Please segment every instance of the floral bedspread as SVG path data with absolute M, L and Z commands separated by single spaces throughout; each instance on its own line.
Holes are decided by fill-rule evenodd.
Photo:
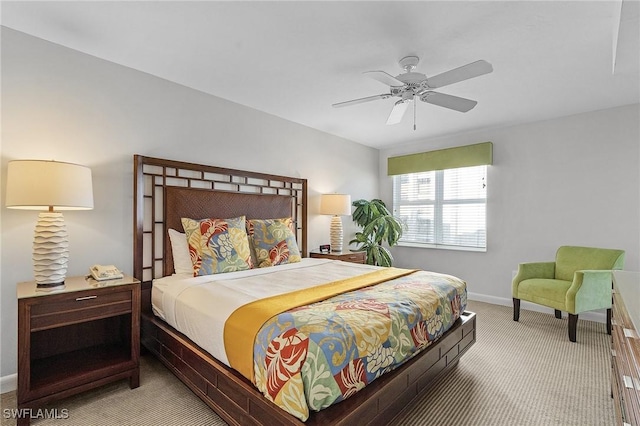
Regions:
M 256 337 L 254 349 L 254 366 L 255 384 L 264 395 L 286 411 L 304 421 L 309 417 L 310 410 L 316 411 L 346 399 L 383 374 L 398 367 L 444 334 L 459 317 L 466 307 L 466 285 L 463 281 L 451 276 L 423 271 L 417 272 L 376 285 L 336 296 L 324 301 L 293 309 L 275 316 L 263 326 Z

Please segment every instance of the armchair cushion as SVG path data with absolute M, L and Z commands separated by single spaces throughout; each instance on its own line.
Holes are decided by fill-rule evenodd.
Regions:
M 520 282 L 518 287 L 517 298 L 546 306 L 560 310 L 565 310 L 567 292 L 571 286 L 571 281 L 539 278 L 532 278 Z
M 542 278 L 551 279 L 555 278 L 555 262 L 528 262 L 519 264 L 518 271 L 512 282 L 512 291 L 514 298 L 518 293 L 518 287 L 520 282 L 533 278 Z

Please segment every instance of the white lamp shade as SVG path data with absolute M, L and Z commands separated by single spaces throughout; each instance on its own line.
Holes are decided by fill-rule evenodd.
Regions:
M 351 199 L 350 195 L 344 194 L 322 194 L 320 202 L 320 213 L 328 215 L 336 215 L 340 216 L 345 215 L 351 215 Z
M 39 160 L 17 160 L 9 162 L 7 176 L 6 205 L 9 208 L 31 210 L 49 210 L 40 213 L 34 236 L 33 249 L 34 279 L 39 287 L 55 287 L 63 285 L 66 277 L 69 254 L 68 236 L 62 213 L 52 210 L 87 210 L 93 208 L 93 196 L 91 170 L 85 166 L 69 163 Z
M 91 170 L 87 167 L 71 163 L 41 160 L 17 160 L 8 162 L 6 201 L 6 208 L 33 210 L 48 210 L 50 206 L 57 210 L 86 210 L 93 209 L 93 198 Z

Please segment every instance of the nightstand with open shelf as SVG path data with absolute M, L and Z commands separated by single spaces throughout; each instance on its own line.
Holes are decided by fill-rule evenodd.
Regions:
M 125 276 L 125 278 L 100 282 L 82 277 L 67 277 L 64 288 L 50 291 L 38 289 L 34 282 L 19 283 L 17 287 L 18 305 L 18 409 L 36 408 L 49 402 L 82 392 L 114 381 L 127 378 L 132 389 L 139 386 L 140 282 L 134 278 Z M 28 425 L 30 421 L 28 415 L 17 418 L 17 425 Z

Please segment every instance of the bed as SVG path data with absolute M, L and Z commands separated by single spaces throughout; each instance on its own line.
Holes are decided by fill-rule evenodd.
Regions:
M 152 308 L 152 296 L 157 299 L 162 282 L 174 275 L 174 268 L 171 242 L 166 236 L 169 229 L 181 229 L 181 218 L 234 217 L 244 215 L 248 219 L 290 217 L 304 265 L 313 259 L 306 259 L 307 181 L 301 178 L 278 176 L 154 158 L 135 155 L 134 160 L 134 275 L 143 282 L 142 299 L 141 344 L 164 364 L 199 397 L 229 424 L 281 424 L 285 425 L 320 424 L 378 424 L 392 420 L 412 399 L 454 366 L 475 341 L 475 313 L 458 311 L 451 327 L 436 341 L 392 371 L 378 377 L 363 389 L 340 402 L 316 412 L 312 410 L 305 422 L 285 411 L 263 396 L 248 378 L 212 355 L 216 348 L 205 350 L 188 336 L 171 326 L 162 310 Z M 158 283 L 154 293 L 152 289 L 154 279 Z

